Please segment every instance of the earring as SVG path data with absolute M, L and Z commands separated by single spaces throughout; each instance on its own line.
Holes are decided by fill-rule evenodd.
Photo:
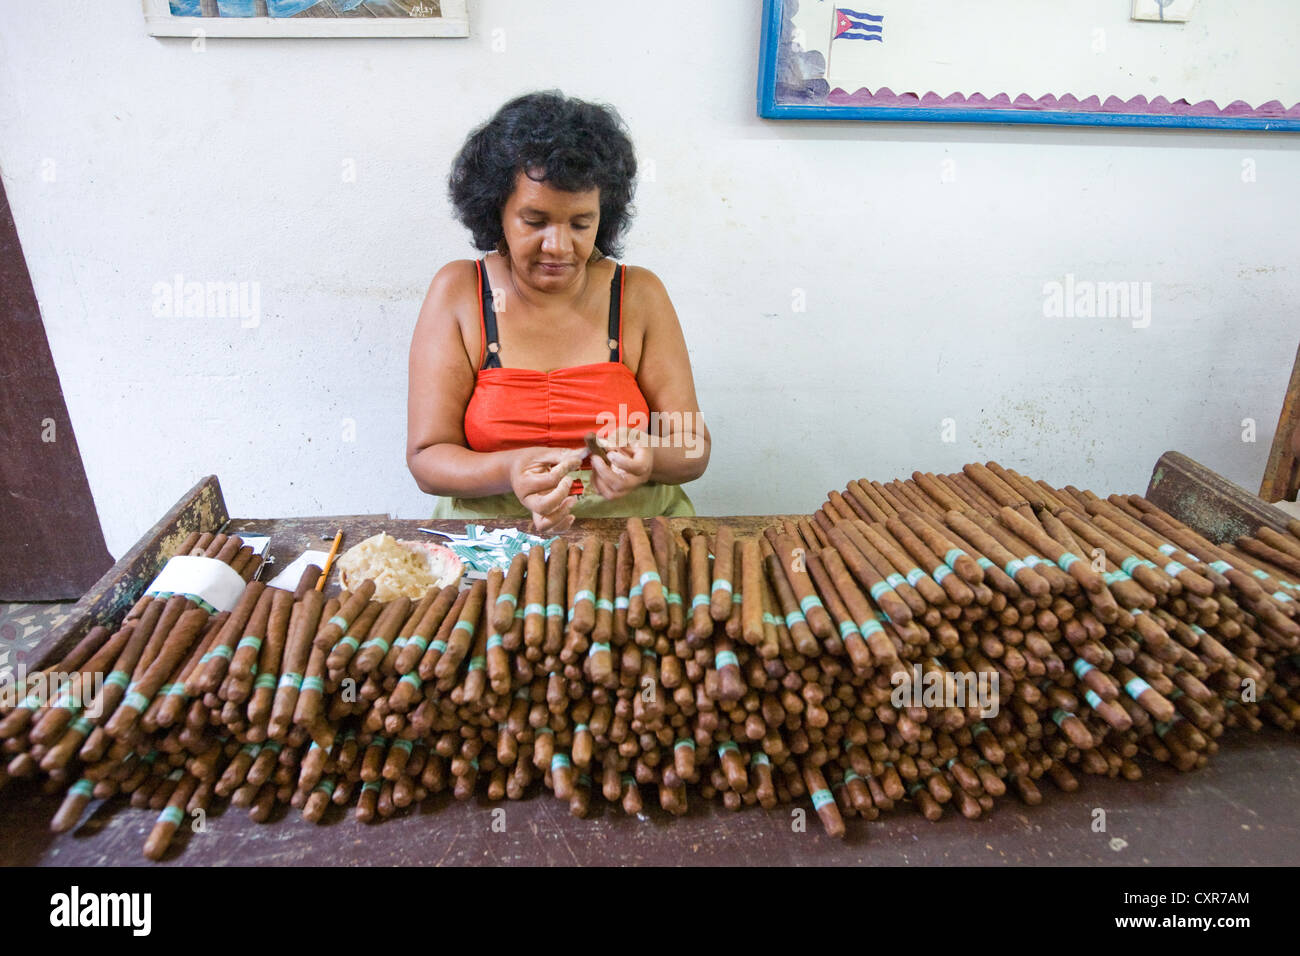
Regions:
M 597 262 L 605 258 L 604 254 L 597 248 L 593 246 L 593 250 L 588 260 L 588 264 Z
M 503 258 L 508 257 L 509 251 L 508 246 L 503 238 L 496 243 L 495 251 Z

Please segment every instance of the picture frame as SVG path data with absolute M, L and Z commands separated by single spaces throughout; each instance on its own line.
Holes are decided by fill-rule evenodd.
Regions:
M 142 0 L 147 34 L 159 37 L 465 37 L 469 36 L 468 0 Z M 265 8 L 267 16 L 256 15 Z M 203 15 L 216 10 L 217 16 Z
M 1059 17 L 1074 4 L 1076 20 L 1098 6 L 1083 0 L 1031 5 L 1011 0 L 991 17 L 986 6 L 948 0 L 955 17 L 968 16 L 965 35 L 951 33 L 932 44 L 923 35 L 931 20 L 918 26 L 919 11 L 933 14 L 946 0 L 844 0 L 764 0 L 757 95 L 759 115 L 765 118 L 907 122 L 964 122 L 1284 131 L 1300 132 L 1300 61 L 1286 52 L 1278 35 L 1295 33 L 1265 16 L 1257 20 L 1197 4 L 1187 21 L 1149 22 L 1131 19 L 1131 0 L 1116 0 L 1109 23 L 1091 28 L 1094 47 L 1110 33 L 1117 55 L 1097 58 L 1098 89 L 1050 88 L 1052 71 L 1061 65 L 1044 55 L 1044 65 L 1015 76 L 1014 67 L 997 61 L 988 52 L 1019 52 L 1022 45 L 998 47 L 999 28 L 1021 28 L 1013 13 Z M 1261 49 L 1276 52 L 1277 61 L 1246 62 L 1240 78 L 1222 74 L 1213 80 L 1227 91 L 1235 81 L 1261 92 L 1249 98 L 1225 93 L 1212 98 L 1175 93 L 1205 60 L 1169 72 L 1178 76 L 1151 84 L 1170 93 L 1107 92 L 1105 81 L 1133 90 L 1142 81 L 1131 79 L 1146 61 L 1178 66 L 1220 43 L 1231 42 L 1249 36 L 1250 59 Z M 962 64 L 939 58 L 955 50 L 957 60 L 970 51 L 969 74 L 1010 76 L 1002 90 L 924 85 L 916 77 L 962 77 Z M 906 66 L 913 79 L 871 74 L 872 57 L 888 47 L 889 53 L 874 62 Z M 1300 31 L 1300 3 L 1287 7 L 1278 0 L 1271 4 Z M 1212 16 L 1220 34 L 1236 31 L 1233 37 L 1206 36 Z M 837 68 L 851 54 L 862 73 Z M 897 52 L 900 43 L 917 47 L 911 56 Z M 1080 75 L 1093 66 L 1083 57 L 1078 57 Z M 1279 97 L 1264 99 L 1275 88 L 1283 91 Z M 901 19 L 909 32 L 893 29 Z M 1070 41 L 1085 42 L 1076 32 Z M 877 11 L 894 11 L 894 19 Z

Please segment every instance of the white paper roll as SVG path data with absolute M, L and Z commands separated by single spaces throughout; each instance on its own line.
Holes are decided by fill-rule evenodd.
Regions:
M 212 558 L 184 555 L 171 558 L 147 589 L 145 594 L 159 597 L 179 594 L 206 606 L 212 612 L 231 611 L 246 587 L 244 579 L 227 564 Z

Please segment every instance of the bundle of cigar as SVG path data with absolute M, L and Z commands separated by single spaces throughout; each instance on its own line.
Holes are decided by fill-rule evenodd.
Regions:
M 1005 774 L 1031 803 L 1040 797 L 1034 782 L 1046 772 L 1053 781 L 1073 790 L 1072 770 L 1140 778 L 1139 754 L 1187 771 L 1204 765 L 1226 726 L 1260 729 L 1263 720 L 1292 731 L 1300 719 L 1300 628 L 1297 624 L 1300 538 L 1262 528 L 1255 539 L 1241 539 L 1235 547 L 1218 547 L 1138 495 L 1113 495 L 1106 499 L 1070 486 L 1061 490 L 990 462 L 949 476 L 914 472 L 910 480 L 889 482 L 856 481 L 835 493 L 802 529 L 811 546 L 854 556 L 857 584 L 870 588 L 894 615 L 890 628 L 903 645 L 916 644 L 942 668 L 996 671 L 1004 709 L 989 722 L 1003 758 L 1016 757 Z
M 1300 717 L 1300 638 L 1292 561 L 1300 557 L 1300 539 L 1260 532 L 1255 545 L 1215 546 L 1140 497 L 1059 490 L 990 463 L 886 484 L 856 480 L 811 516 L 740 538 L 728 526 L 674 533 L 666 519 L 630 519 L 616 543 L 593 535 L 534 548 L 482 580 L 380 604 L 371 582 L 327 599 L 308 576 L 294 594 L 251 582 L 232 611 L 211 616 L 182 597 L 140 600 L 115 632 L 99 627 L 52 669 L 111 672 L 97 707 L 14 708 L 0 719 L 8 776 L 46 776 L 50 789 L 68 789 L 52 828 L 73 828 L 91 799 L 121 795 L 160 812 L 144 851 L 159 859 L 188 815 L 222 798 L 263 822 L 286 803 L 319 822 L 330 805 L 351 806 L 361 822 L 390 817 L 439 792 L 517 799 L 543 787 L 584 817 L 597 795 L 636 815 L 650 799 L 672 815 L 686 812 L 689 793 L 731 807 L 811 804 L 829 834 L 844 835 L 848 816 L 871 819 L 907 803 L 934 820 L 950 806 L 970 819 L 986 814 L 1009 789 L 1029 805 L 1042 800 L 1041 779 L 1073 791 L 1078 773 L 1139 778 L 1146 758 L 1188 771 L 1204 764 L 1227 726 L 1294 728 Z

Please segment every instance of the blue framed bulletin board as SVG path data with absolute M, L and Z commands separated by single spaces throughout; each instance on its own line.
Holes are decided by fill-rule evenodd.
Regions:
M 1246 6 L 1217 0 L 1003 0 L 993 5 L 954 0 L 836 0 L 764 0 L 758 90 L 758 115 L 771 119 L 1024 123 L 1103 126 L 1300 131 L 1300 57 L 1293 46 L 1300 33 L 1300 1 L 1254 0 Z

